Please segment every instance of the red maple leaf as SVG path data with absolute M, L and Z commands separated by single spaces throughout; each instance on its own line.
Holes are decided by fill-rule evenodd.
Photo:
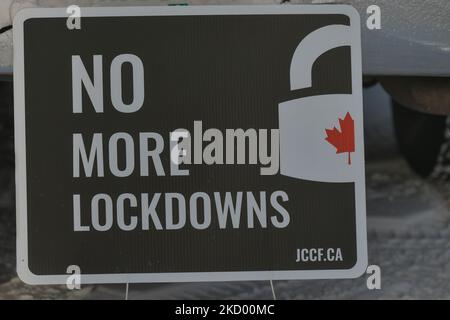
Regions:
M 331 130 L 329 129 L 325 129 L 327 137 L 324 139 L 336 148 L 336 154 L 344 153 L 348 153 L 348 164 L 351 165 L 351 153 L 356 151 L 355 150 L 354 125 L 354 121 L 349 112 L 348 111 L 344 119 L 339 119 L 340 131 L 335 127 Z

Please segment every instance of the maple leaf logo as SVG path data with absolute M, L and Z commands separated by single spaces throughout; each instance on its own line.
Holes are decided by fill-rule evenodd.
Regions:
M 348 111 L 346 115 L 343 120 L 339 118 L 340 131 L 335 127 L 332 129 L 325 129 L 327 137 L 324 139 L 336 148 L 336 154 L 344 153 L 348 153 L 348 165 L 351 165 L 351 153 L 356 151 L 355 150 L 354 125 L 354 121 L 349 112 Z

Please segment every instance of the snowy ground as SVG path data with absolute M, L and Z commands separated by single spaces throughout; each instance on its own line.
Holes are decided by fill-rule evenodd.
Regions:
M 367 191 L 369 264 L 380 265 L 382 273 L 382 289 L 373 291 L 367 289 L 365 276 L 352 280 L 284 281 L 274 281 L 276 295 L 280 299 L 384 299 L 405 298 L 450 299 L 450 186 L 420 179 L 411 172 L 404 161 L 396 152 L 390 124 L 390 111 L 387 105 L 387 99 L 376 88 L 365 92 L 366 144 L 368 158 L 366 167 Z M 62 286 L 26 286 L 15 276 L 15 220 L 13 204 L 13 173 L 10 125 L 2 110 L 0 128 L 0 189 L 0 299 L 125 299 L 125 285 L 108 285 L 86 286 L 79 291 L 70 291 Z M 269 281 L 256 282 L 162 284 L 132 284 L 129 288 L 129 299 L 272 299 L 272 294 Z M 0 104 L 11 104 L 5 97 L 5 89 L 0 91 Z

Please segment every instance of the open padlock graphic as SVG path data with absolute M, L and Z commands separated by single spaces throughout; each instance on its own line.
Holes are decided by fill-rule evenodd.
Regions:
M 279 104 L 280 156 L 280 174 L 300 179 L 323 182 L 353 182 L 363 170 L 364 157 L 362 127 L 362 97 L 355 88 L 362 76 L 352 69 L 352 94 L 331 94 L 305 97 L 285 102 Z M 351 46 L 352 67 L 360 62 L 352 46 L 355 35 L 349 26 L 341 25 L 329 25 L 311 33 L 301 41 L 294 53 L 290 68 L 291 90 L 307 88 L 312 87 L 312 68 L 315 61 L 324 53 L 332 49 L 344 46 Z M 347 135 L 343 139 L 347 147 L 346 154 L 339 149 L 338 143 L 332 144 L 334 137 L 328 138 L 327 133 L 336 135 L 336 140 L 340 139 L 339 135 Z M 339 125 L 343 126 L 347 122 L 347 128 L 339 128 Z

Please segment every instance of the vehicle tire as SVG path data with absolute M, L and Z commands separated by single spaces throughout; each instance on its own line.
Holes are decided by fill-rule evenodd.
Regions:
M 422 113 L 405 107 L 393 100 L 393 118 L 398 148 L 412 169 L 418 174 L 423 177 L 440 178 L 438 179 L 446 178 L 450 173 L 445 171 L 450 170 L 450 127 L 446 116 Z

